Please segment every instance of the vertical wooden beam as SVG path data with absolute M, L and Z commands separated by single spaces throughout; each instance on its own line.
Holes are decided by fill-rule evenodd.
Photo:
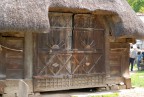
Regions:
M 27 79 L 32 79 L 33 71 L 33 41 L 32 32 L 27 32 L 25 33 L 24 48 L 24 78 Z
M 1 51 L 0 52 L 0 79 L 5 79 L 6 77 L 6 61 L 4 53 L 6 51 L 3 50 Z
M 70 29 L 66 29 L 68 30 L 66 34 L 66 43 L 67 47 L 66 48 L 67 50 L 71 50 L 72 48 L 72 30 Z M 69 72 L 72 72 L 71 69 L 72 71 L 71 66 L 70 60 L 67 64 L 67 68 Z
M 110 60 L 109 58 L 110 54 L 110 45 L 109 38 L 108 40 L 109 34 L 108 35 L 109 31 L 106 27 L 105 36 L 105 56 L 107 57 L 105 57 L 106 71 L 106 76 L 109 77 L 110 77 L 110 62 L 109 64 Z
M 102 20 L 103 20 L 105 31 L 105 63 L 106 73 L 106 77 L 110 77 L 110 65 L 109 61 L 110 47 L 109 34 L 110 28 L 109 28 L 106 18 L 108 17 L 103 16 Z
M 124 51 L 123 52 L 122 58 L 121 69 L 122 75 L 121 73 L 122 77 L 126 78 L 130 78 L 129 69 L 129 51 L 130 47 L 129 43 L 123 43 L 124 48 L 123 46 L 123 48 L 127 49 Z

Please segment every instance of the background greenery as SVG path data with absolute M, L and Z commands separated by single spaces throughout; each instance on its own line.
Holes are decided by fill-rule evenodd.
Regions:
M 131 73 L 131 82 L 133 87 L 143 87 L 144 89 L 144 70 L 137 71 L 137 65 L 135 63 L 134 67 L 134 71 L 132 72 Z
M 144 0 L 127 0 L 130 5 L 134 10 L 136 12 L 144 13 Z
M 131 75 L 131 78 L 132 86 L 137 87 L 144 87 L 144 71 L 137 71 L 137 72 Z

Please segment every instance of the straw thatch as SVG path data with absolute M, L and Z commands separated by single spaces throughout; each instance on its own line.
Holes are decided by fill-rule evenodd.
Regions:
M 0 7 L 0 32 L 42 32 L 48 29 L 49 25 L 49 22 L 47 17 L 48 12 L 48 8 L 47 8 L 45 3 L 44 0 L 1 0 Z
M 114 25 L 114 30 L 115 36 L 121 36 L 142 38 L 144 34 L 144 25 L 141 21 L 136 15 L 135 13 L 128 4 L 125 0 L 1 0 L 0 9 L 0 32 L 18 32 L 16 31 L 25 32 L 48 32 L 49 25 L 48 16 L 48 10 L 53 11 L 61 11 L 79 13 L 92 13 L 107 14 L 111 14 L 115 15 L 110 19 L 113 21 Z

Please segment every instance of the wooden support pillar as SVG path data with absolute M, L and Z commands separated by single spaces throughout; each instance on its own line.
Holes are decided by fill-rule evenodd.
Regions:
M 32 79 L 33 71 L 33 41 L 32 32 L 27 32 L 25 33 L 24 48 L 24 79 Z
M 109 32 L 107 28 L 106 27 L 105 36 L 105 57 L 106 55 L 105 60 L 106 68 L 105 66 L 106 70 L 106 76 L 109 77 L 110 77 L 110 62 L 109 64 L 110 60 L 109 58 L 110 54 L 110 43 L 108 38 L 109 36 Z
M 126 89 L 130 89 L 132 87 L 131 84 L 131 78 L 130 77 L 128 78 L 124 78 L 125 83 L 126 87 Z
M 105 63 L 106 73 L 106 77 L 110 77 L 110 65 L 109 61 L 110 49 L 110 45 L 109 36 L 110 28 L 109 28 L 106 18 L 108 17 L 103 16 L 103 19 L 102 20 L 104 24 L 105 30 Z
M 122 77 L 126 78 L 124 77 L 128 78 L 127 77 L 129 78 L 130 77 L 129 68 L 129 47 L 128 46 L 124 48 L 128 49 L 124 52 L 123 51 L 124 54 L 120 57 L 122 57 L 121 62 L 121 69 L 122 75 L 121 73 Z M 127 45 L 129 45 L 128 42 Z M 124 43 L 123 42 L 123 44 L 124 44 Z

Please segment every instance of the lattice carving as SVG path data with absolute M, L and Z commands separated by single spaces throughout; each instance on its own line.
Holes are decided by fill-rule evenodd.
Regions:
M 39 76 L 47 75 L 48 76 L 58 76 L 65 75 L 70 74 L 68 75 L 83 74 L 99 73 L 101 73 L 96 70 L 100 69 L 97 67 L 101 67 L 100 61 L 102 58 L 102 54 L 96 55 L 98 54 L 78 54 L 74 53 L 76 54 L 56 54 L 50 55 L 48 56 L 47 54 L 47 57 L 45 61 L 44 66 L 41 68 L 40 69 L 38 73 Z M 95 58 L 93 61 L 92 57 L 96 57 Z M 104 72 L 103 70 L 102 72 Z
M 104 51 L 104 31 L 99 25 L 98 27 L 99 22 L 98 17 L 90 14 L 77 14 L 75 15 L 67 13 L 52 13 L 50 14 L 49 15 L 51 28 L 50 33 L 44 34 L 37 37 L 38 40 L 37 45 L 38 48 L 36 52 L 36 63 L 34 81 L 34 87 L 35 91 L 48 91 L 57 90 L 72 89 L 77 88 L 96 87 L 105 84 L 105 69 L 104 56 L 105 58 Z
M 95 87 L 102 86 L 106 83 L 105 74 L 101 73 L 102 74 L 97 74 L 89 76 L 81 76 L 69 78 L 68 77 L 62 78 L 52 78 L 38 79 L 34 79 L 34 83 L 37 83 L 34 85 L 36 85 L 34 89 L 36 90 L 34 91 L 39 91 L 43 90 L 48 91 L 58 90 L 65 89 L 73 89 L 77 88 L 90 87 Z

